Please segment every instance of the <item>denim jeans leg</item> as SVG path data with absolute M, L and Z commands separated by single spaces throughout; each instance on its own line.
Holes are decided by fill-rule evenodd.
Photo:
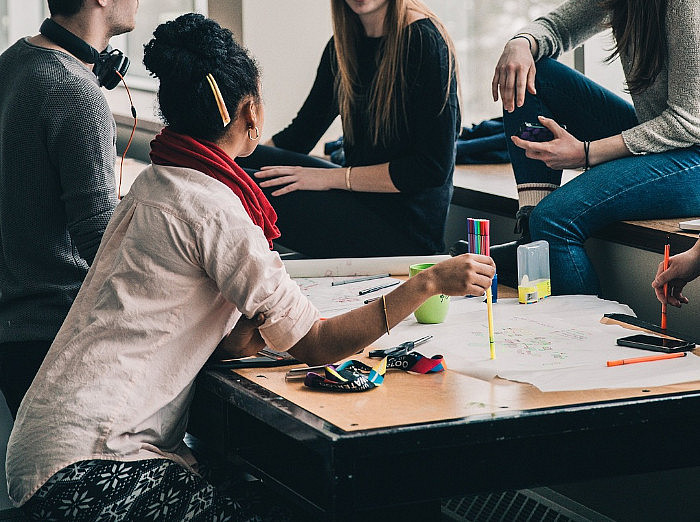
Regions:
M 590 141 L 618 134 L 623 130 L 633 127 L 638 123 L 633 106 L 618 96 L 597 84 L 578 72 L 550 58 L 544 58 L 537 62 L 535 84 L 537 95 L 526 93 L 524 105 L 510 113 L 504 111 L 504 124 L 508 149 L 517 184 L 521 190 L 526 185 L 552 190 L 561 184 L 561 170 L 550 169 L 541 161 L 527 158 L 523 150 L 513 144 L 509 137 L 516 134 L 524 122 L 537 123 L 539 115 L 554 119 L 558 123 L 565 126 L 571 134 L 581 141 Z
M 696 215 L 700 209 L 700 145 L 661 153 L 620 158 L 597 166 L 583 173 L 548 196 L 536 207 L 530 217 L 530 231 L 533 240 L 545 240 L 549 242 L 552 288 L 553 294 L 599 294 L 598 279 L 583 246 L 585 240 L 597 231 L 614 222 L 622 220 L 659 219 Z

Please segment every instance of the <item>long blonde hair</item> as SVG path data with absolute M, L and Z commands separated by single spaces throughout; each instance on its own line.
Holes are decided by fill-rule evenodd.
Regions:
M 407 89 L 406 75 L 407 33 L 411 28 L 408 21 L 410 9 L 430 19 L 437 29 L 448 47 L 448 77 L 442 111 L 446 107 L 450 97 L 452 78 L 457 68 L 454 46 L 444 25 L 430 9 L 418 0 L 388 0 L 384 24 L 385 43 L 370 90 L 369 111 L 369 131 L 374 145 L 387 143 L 398 134 L 401 126 L 408 124 L 405 104 Z M 345 0 L 331 0 L 334 37 L 334 46 L 338 70 L 335 86 L 339 110 L 343 123 L 344 138 L 351 144 L 358 129 L 353 128 L 353 123 L 350 116 L 357 102 L 359 83 L 357 43 L 364 35 L 364 30 L 359 18 L 348 6 Z

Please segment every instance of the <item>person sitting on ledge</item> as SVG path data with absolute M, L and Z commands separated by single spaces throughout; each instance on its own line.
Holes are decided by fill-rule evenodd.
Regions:
M 569 0 L 524 28 L 507 43 L 497 65 L 492 83 L 493 99 L 502 98 L 505 129 L 517 185 L 520 208 L 516 216 L 516 231 L 523 235 L 517 242 L 492 247 L 490 252 L 498 267 L 499 283 L 516 284 L 516 247 L 532 240 L 546 240 L 549 244 L 552 293 L 557 294 L 600 294 L 599 281 L 583 246 L 586 239 L 615 221 L 682 217 L 696 214 L 700 204 L 700 2 L 696 0 Z M 634 106 L 553 59 L 610 27 L 616 42 L 612 58 L 619 55 Z M 550 132 L 550 142 L 527 141 L 517 137 L 524 122 L 540 125 Z M 584 172 L 559 188 L 562 170 L 584 168 Z

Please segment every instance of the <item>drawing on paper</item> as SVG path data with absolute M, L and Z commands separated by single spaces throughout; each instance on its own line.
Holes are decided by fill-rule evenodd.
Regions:
M 305 296 L 308 297 L 312 294 L 313 289 L 319 286 L 319 281 L 309 278 L 297 278 L 293 280 L 298 284 L 298 285 Z
M 544 356 L 556 359 L 567 359 L 567 354 L 557 350 L 552 347 L 551 335 L 546 337 L 541 333 L 537 333 L 530 330 L 519 328 L 502 328 L 496 331 L 499 341 L 499 346 L 516 354 L 529 357 L 535 357 L 540 358 Z
M 360 282 L 334 287 L 330 284 L 334 281 L 348 279 L 343 277 L 330 277 L 328 278 L 294 278 L 302 292 L 318 309 L 324 316 L 329 317 L 341 314 L 359 307 L 363 306 L 365 300 L 370 296 L 361 296 L 357 293 L 368 286 L 368 282 Z

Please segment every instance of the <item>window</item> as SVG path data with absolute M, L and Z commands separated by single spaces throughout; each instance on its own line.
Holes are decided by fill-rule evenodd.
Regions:
M 150 77 L 142 62 L 143 58 L 143 47 L 152 37 L 153 32 L 159 24 L 174 19 L 180 15 L 189 12 L 197 12 L 207 15 L 207 0 L 159 0 L 155 2 L 140 2 L 137 16 L 135 29 L 130 33 L 116 37 L 112 41 L 112 45 L 122 50 L 130 59 L 130 65 L 128 75 L 128 82 L 132 87 L 155 91 L 157 87 L 156 81 Z
M 135 29 L 130 33 L 113 38 L 110 44 L 120 49 L 130 58 L 129 78 L 134 87 L 155 90 L 156 84 L 148 75 L 142 63 L 143 45 L 149 41 L 156 26 L 165 21 L 173 19 L 186 12 L 199 12 L 207 15 L 207 0 L 159 0 L 155 2 L 140 2 Z M 46 0 L 0 0 L 0 53 L 20 38 L 37 34 L 42 20 L 49 15 Z
M 48 8 L 45 0 L 0 0 L 0 53 L 8 47 L 21 38 L 27 36 L 37 34 L 42 20 L 48 16 Z
M 583 72 L 594 81 L 631 103 L 632 101 L 631 97 L 625 89 L 626 84 L 619 56 L 611 62 L 607 62 L 606 59 L 611 53 L 614 47 L 614 39 L 612 35 L 612 31 L 609 30 L 594 37 L 586 42 L 585 47 L 585 52 L 583 58 Z
M 189 12 L 197 12 L 207 15 L 208 11 L 208 0 L 159 0 L 155 2 L 140 2 L 137 14 L 135 29 L 127 34 L 120 35 L 112 39 L 111 45 L 122 50 L 129 57 L 130 63 L 126 81 L 131 90 L 132 99 L 140 119 L 153 121 L 157 121 L 157 102 L 154 94 L 158 88 L 157 80 L 149 75 L 143 64 L 143 46 L 152 39 L 153 32 L 159 24 L 176 18 L 180 15 Z M 114 113 L 130 117 L 129 99 L 122 86 L 120 85 L 112 91 L 103 91 Z
M 225 26 L 233 30 L 238 40 L 248 47 L 263 67 L 266 103 L 270 106 L 268 132 L 274 132 L 284 127 L 292 118 L 308 93 L 323 46 L 331 33 L 329 0 L 295 0 L 284 2 L 277 0 L 159 0 L 151 2 L 140 2 L 135 31 L 113 38 L 112 45 L 124 51 L 131 61 L 127 82 L 132 89 L 139 115 L 148 119 L 154 119 L 156 81 L 149 76 L 142 63 L 143 45 L 149 41 L 156 26 L 183 13 L 193 11 L 212 16 Z M 445 24 L 455 44 L 460 68 L 463 125 L 467 126 L 501 114 L 501 105 L 492 101 L 490 84 L 496 62 L 508 38 L 529 21 L 553 9 L 561 0 L 504 0 L 497 2 L 486 0 L 424 0 Z M 48 15 L 46 0 L 0 0 L 0 52 L 23 36 L 36 34 L 42 19 Z M 611 67 L 602 63 L 602 58 L 610 52 L 610 36 L 595 38 L 587 43 L 585 57 L 581 60 L 587 75 L 622 96 L 623 81 L 619 61 Z M 125 93 L 119 88 L 105 93 L 115 112 L 128 115 L 130 111 Z M 340 132 L 340 126 L 337 122 L 327 135 L 334 139 Z M 573 52 L 561 58 L 566 63 L 573 66 Z M 290 38 L 302 33 L 305 37 L 289 46 Z M 289 83 L 290 74 L 296 79 Z
M 7 0 L 0 0 L 0 50 L 7 48 L 8 44 L 7 37 L 9 30 L 9 19 L 7 11 Z
M 491 94 L 491 81 L 496 63 L 507 40 L 519 29 L 530 21 L 550 11 L 559 4 L 561 0 L 507 0 L 495 2 L 483 0 L 465 0 L 458 2 L 451 0 L 425 0 L 425 2 L 444 23 L 455 45 L 459 63 L 462 100 L 462 119 L 465 126 L 500 115 L 502 111 L 500 103 L 494 103 Z

